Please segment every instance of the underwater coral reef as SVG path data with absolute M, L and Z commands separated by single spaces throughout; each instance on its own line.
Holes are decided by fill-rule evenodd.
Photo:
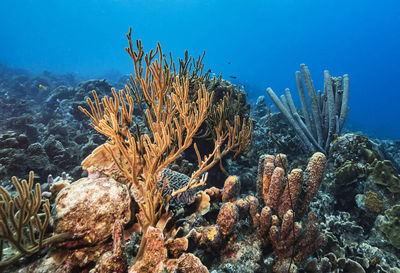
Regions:
M 400 171 L 399 141 L 372 139 L 357 133 L 346 131 L 344 124 L 348 113 L 349 77 L 335 78 L 324 72 L 324 92 L 315 92 L 308 67 L 300 65 L 308 95 L 306 99 L 300 71 L 296 75 L 303 110 L 297 112 L 289 89 L 280 100 L 270 88 L 267 92 L 282 113 L 272 113 L 267 109 L 265 97 L 260 97 L 252 109 L 246 99 L 245 91 L 223 79 L 204 72 L 203 55 L 195 59 L 186 52 L 184 58 L 175 63 L 171 55 L 164 54 L 161 45 L 145 53 L 141 40 L 133 41 L 130 29 L 126 51 L 133 62 L 133 73 L 110 85 L 105 79 L 79 82 L 71 75 L 35 75 L 2 66 L 0 76 L 1 131 L 0 136 L 0 271 L 5 272 L 208 272 L 216 273 L 229 272 L 400 272 Z

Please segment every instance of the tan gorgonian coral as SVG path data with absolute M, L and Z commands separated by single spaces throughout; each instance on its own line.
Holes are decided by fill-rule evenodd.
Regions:
M 208 93 L 204 85 L 200 84 L 195 96 L 189 96 L 189 75 L 176 75 L 172 59 L 168 62 L 164 56 L 160 44 L 153 50 L 145 54 L 140 39 L 136 43 L 137 51 L 134 50 L 130 30 L 128 34 L 129 47 L 126 49 L 133 61 L 135 73 L 131 78 L 131 83 L 123 90 L 112 89 L 113 97 L 105 97 L 101 99 L 101 103 L 95 91 L 93 91 L 94 101 L 86 99 L 91 111 L 79 107 L 91 120 L 91 127 L 110 139 L 104 147 L 112 158 L 114 163 L 134 192 L 135 198 L 140 199 L 139 206 L 144 217 L 137 217 L 145 235 L 149 226 L 155 226 L 167 204 L 172 198 L 189 190 L 204 185 L 207 177 L 204 173 L 221 160 L 222 156 L 231 151 L 239 153 L 248 146 L 252 127 L 250 122 L 241 121 L 239 117 L 235 118 L 235 123 L 224 130 L 220 127 L 215 128 L 215 144 L 213 152 L 206 157 L 201 157 L 193 138 L 207 117 L 214 93 Z M 169 194 L 165 194 L 164 189 L 169 186 L 167 180 L 159 181 L 156 176 L 180 155 L 185 150 L 193 144 L 198 160 L 198 168 L 191 176 L 188 182 L 180 187 L 175 189 Z M 149 129 L 148 133 L 140 133 L 139 126 L 133 127 L 132 122 L 133 111 L 135 103 L 141 108 L 146 125 Z M 147 241 L 143 236 L 141 244 L 136 260 L 140 259 Z M 135 133 L 131 132 L 132 128 L 136 128 Z
M 48 200 L 42 201 L 40 184 L 36 182 L 34 190 L 34 172 L 30 171 L 28 181 L 24 180 L 20 181 L 14 176 L 11 180 L 19 195 L 12 197 L 6 189 L 0 186 L 0 269 L 16 261 L 25 255 L 31 255 L 47 245 L 64 239 L 70 237 L 70 233 L 64 233 L 47 238 L 45 238 L 45 234 L 50 218 L 50 205 Z M 13 254 L 9 255 L 6 259 L 3 259 L 3 248 L 6 240 L 13 250 Z

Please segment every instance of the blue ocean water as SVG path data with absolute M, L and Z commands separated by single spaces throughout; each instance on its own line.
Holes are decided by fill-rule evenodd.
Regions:
M 182 57 L 185 49 L 196 56 L 206 50 L 206 66 L 234 83 L 244 85 L 250 101 L 255 101 L 259 95 L 266 95 L 265 88 L 271 87 L 280 94 L 287 87 L 297 93 L 294 73 L 302 62 L 308 65 L 317 88 L 322 88 L 323 70 L 328 69 L 332 75 L 350 74 L 350 110 L 347 126 L 352 130 L 359 130 L 372 136 L 400 139 L 400 89 L 398 81 L 400 73 L 400 2 L 396 0 L 374 1 L 370 0 L 336 1 L 308 0 L 249 0 L 245 1 L 229 0 L 96 0 L 79 1 L 75 0 L 20 0 L 1 0 L 0 5 L 0 62 L 12 67 L 24 68 L 36 72 L 46 70 L 56 73 L 74 73 L 90 78 L 118 73 L 128 73 L 132 72 L 130 59 L 124 49 L 127 44 L 125 36 L 130 26 L 134 27 L 132 37 L 142 39 L 146 48 L 155 47 L 157 40 L 161 43 L 165 52 L 172 51 L 174 57 Z

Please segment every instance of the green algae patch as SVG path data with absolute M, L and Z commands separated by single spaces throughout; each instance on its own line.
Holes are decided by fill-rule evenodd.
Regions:
M 391 161 L 387 160 L 382 161 L 374 160 L 374 162 L 369 166 L 370 176 L 374 181 L 377 184 L 386 186 L 390 192 L 395 193 L 399 193 L 400 191 L 400 177 L 397 171 L 392 164 Z
M 389 220 L 385 222 L 380 225 L 380 228 L 386 236 L 389 242 L 395 247 L 399 249 L 400 249 L 400 205 L 396 205 L 392 207 L 392 208 L 385 211 L 385 214 L 388 219 Z
M 351 161 L 352 160 L 348 160 L 336 171 L 335 176 L 335 181 L 339 184 L 351 184 L 361 180 L 365 179 L 365 168 L 363 164 Z

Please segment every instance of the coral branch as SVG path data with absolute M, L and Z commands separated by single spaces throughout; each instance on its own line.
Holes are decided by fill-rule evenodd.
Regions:
M 0 186 L 0 240 L 6 240 L 17 253 L 5 260 L 0 261 L 0 268 L 9 265 L 23 256 L 33 254 L 47 244 L 67 238 L 71 234 L 65 233 L 45 239 L 45 234 L 50 217 L 50 205 L 47 199 L 44 203 L 41 198 L 41 191 L 39 182 L 35 184 L 35 189 L 33 189 L 34 181 L 34 174 L 31 170 L 28 181 L 24 180 L 20 182 L 16 177 L 12 177 L 12 182 L 18 193 L 13 199 L 8 191 Z M 39 212 L 41 207 L 44 214 L 42 218 Z
M 192 196 L 189 191 L 205 184 L 207 177 L 205 173 L 228 153 L 233 152 L 235 157 L 249 149 L 252 138 L 252 124 L 250 120 L 241 120 L 239 116 L 235 116 L 233 125 L 223 119 L 215 129 L 214 150 L 202 159 L 193 139 L 208 116 L 215 93 L 207 91 L 204 83 L 199 82 L 194 90 L 189 84 L 190 72 L 184 63 L 185 73 L 176 74 L 175 67 L 171 57 L 169 62 L 163 55 L 161 46 L 157 43 L 157 48 L 145 54 L 140 40 L 136 42 L 137 50 L 134 49 L 130 29 L 127 35 L 129 45 L 126 50 L 132 59 L 135 73 L 130 77 L 131 81 L 125 89 L 117 92 L 112 88 L 113 97 L 109 99 L 106 95 L 101 101 L 93 90 L 94 101 L 87 99 L 89 110 L 79 107 L 81 111 L 91 119 L 91 127 L 110 139 L 102 148 L 108 152 L 114 165 L 119 171 L 123 177 L 120 181 L 129 184 L 133 195 L 136 196 L 141 215 L 139 221 L 145 235 L 148 228 L 155 225 L 163 211 L 168 209 L 168 202 L 174 198 L 179 199 L 190 200 Z M 198 170 L 192 173 L 189 179 L 181 179 L 171 187 L 170 177 L 162 177 L 169 165 L 175 161 L 184 151 L 193 145 L 198 159 Z M 138 124 L 132 129 L 132 117 L 134 105 L 139 107 L 148 132 L 142 133 Z M 146 245 L 146 238 L 143 239 L 135 261 L 140 260 Z M 196 74 L 202 71 L 202 57 L 195 64 Z M 90 162 L 96 161 L 92 159 L 85 162 L 85 167 Z M 104 154 L 98 151 L 98 155 Z

